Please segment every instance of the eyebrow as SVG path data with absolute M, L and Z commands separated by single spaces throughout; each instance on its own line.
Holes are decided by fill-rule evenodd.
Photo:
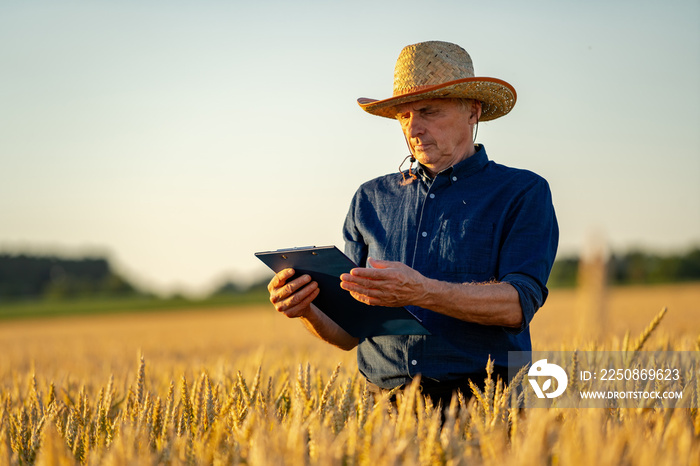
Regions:
M 409 108 L 402 111 L 397 112 L 397 116 L 402 115 L 410 111 L 413 111 L 418 113 L 422 113 L 433 110 L 438 110 L 441 108 L 432 104 L 428 104 L 417 109 Z

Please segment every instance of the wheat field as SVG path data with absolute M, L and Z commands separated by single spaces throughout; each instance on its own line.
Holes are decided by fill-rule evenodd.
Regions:
M 469 400 L 456 396 L 443 416 L 412 387 L 398 394 L 395 405 L 368 392 L 354 360 L 355 353 L 338 351 L 314 339 L 298 323 L 276 314 L 269 304 L 245 308 L 10 321 L 0 322 L 0 464 L 250 464 L 343 464 L 374 465 L 395 464 L 560 465 L 573 464 L 630 465 L 700 465 L 700 411 L 696 408 L 518 409 L 514 389 L 494 380 Z M 586 318 L 577 290 L 555 290 L 532 323 L 533 349 L 579 349 L 618 350 L 630 342 L 642 342 L 644 350 L 698 351 L 700 344 L 700 284 L 607 289 L 602 308 L 588 311 L 595 319 Z M 700 386 L 692 393 L 696 407 Z M 669 310 L 657 320 L 663 306 Z

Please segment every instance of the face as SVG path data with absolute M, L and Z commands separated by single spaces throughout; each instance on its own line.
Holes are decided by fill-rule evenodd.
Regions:
M 401 105 L 397 108 L 398 112 L 396 117 L 408 142 L 414 157 L 434 175 L 474 154 L 472 129 L 480 114 L 480 104 L 466 105 L 455 99 L 427 99 Z

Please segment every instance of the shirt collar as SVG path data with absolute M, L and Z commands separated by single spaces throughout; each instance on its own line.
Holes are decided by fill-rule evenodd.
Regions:
M 476 147 L 476 151 L 473 155 L 462 161 L 438 173 L 437 176 L 448 176 L 453 183 L 458 179 L 467 177 L 481 170 L 489 162 L 484 146 L 479 143 Z M 432 184 L 433 180 L 429 175 L 427 170 L 419 163 L 415 173 L 428 185 Z

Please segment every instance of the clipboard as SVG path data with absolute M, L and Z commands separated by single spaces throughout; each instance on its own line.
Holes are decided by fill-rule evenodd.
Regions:
M 276 273 L 287 268 L 294 268 L 295 274 L 291 280 L 307 273 L 319 286 L 319 295 L 314 299 L 313 304 L 352 336 L 362 339 L 373 336 L 390 335 L 430 335 L 429 331 L 423 327 L 419 319 L 403 307 L 370 306 L 354 299 L 349 292 L 340 287 L 340 275 L 358 266 L 335 246 L 324 246 L 322 247 L 307 247 L 284 249 L 255 253 L 255 256 Z

